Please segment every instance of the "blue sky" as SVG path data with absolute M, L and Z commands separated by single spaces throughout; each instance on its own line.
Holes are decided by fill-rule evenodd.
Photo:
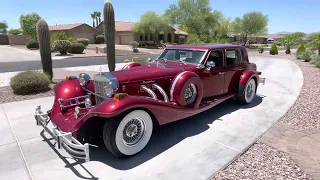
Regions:
M 287 31 L 291 32 L 300 31 L 308 33 L 318 31 L 320 31 L 320 13 L 319 8 L 320 4 L 320 0 L 268 0 L 264 1 L 252 0 L 211 0 L 211 8 L 222 11 L 224 15 L 232 18 L 243 15 L 244 13 L 252 11 L 260 11 L 269 16 L 269 23 L 268 27 L 269 33 L 274 33 L 283 31 Z M 92 26 L 92 21 L 90 15 L 93 11 L 101 11 L 102 13 L 104 0 L 19 0 L 1 0 L 0 11 L 0 20 L 4 20 L 8 22 L 9 28 L 19 28 L 19 16 L 22 14 L 26 14 L 36 12 L 50 24 L 48 25 L 78 23 L 87 23 Z M 170 4 L 178 2 L 175 0 L 136 0 L 132 1 L 126 0 L 113 0 L 115 11 L 115 16 L 116 20 L 137 22 L 142 14 L 149 10 L 155 11 L 162 14 L 166 8 L 167 9 Z

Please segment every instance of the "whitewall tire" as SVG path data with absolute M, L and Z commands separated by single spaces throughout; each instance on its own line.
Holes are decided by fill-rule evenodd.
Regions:
M 114 155 L 118 157 L 125 157 L 133 155 L 138 153 L 143 150 L 148 143 L 152 135 L 153 129 L 153 122 L 151 117 L 147 111 L 141 110 L 135 110 L 130 112 L 125 115 L 120 117 L 117 119 L 107 120 L 104 127 L 103 136 L 104 142 L 108 150 Z
M 239 94 L 237 99 L 240 104 L 248 104 L 252 102 L 256 94 L 256 91 L 257 85 L 254 79 L 252 78 L 246 83 L 245 87 L 241 87 L 240 86 L 239 91 L 241 94 Z

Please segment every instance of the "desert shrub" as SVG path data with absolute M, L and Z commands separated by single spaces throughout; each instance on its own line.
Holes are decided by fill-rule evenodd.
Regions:
M 139 44 L 137 41 L 131 41 L 130 44 L 131 48 L 132 46 L 133 52 L 139 52 L 138 48 Z
M 53 43 L 58 40 L 68 40 L 68 37 L 65 32 L 61 31 L 59 31 L 54 33 L 50 36 L 50 40 L 52 44 Z
M 85 46 L 83 47 L 87 47 L 89 43 L 89 39 L 85 38 L 79 38 L 75 41 L 79 42 L 77 43 L 81 43 Z
M 66 39 L 73 43 L 76 42 L 77 42 L 77 38 L 73 36 L 71 36 Z
M 31 39 L 26 43 L 26 47 L 29 49 L 38 49 L 39 48 L 39 44 L 35 39 Z
M 78 54 L 84 53 L 83 52 L 85 48 L 85 46 L 81 43 L 72 43 L 70 50 L 69 48 L 69 53 Z
M 277 55 L 278 53 L 278 48 L 276 44 L 273 44 L 270 49 L 270 52 L 268 52 L 272 55 Z
M 307 50 L 303 52 L 302 53 L 301 59 L 305 61 L 306 62 L 312 61 L 311 60 L 312 52 L 309 50 Z
M 41 72 L 37 71 L 24 71 L 26 72 L 21 72 L 11 78 L 10 83 L 10 85 L 14 93 L 15 94 L 20 95 L 24 95 L 35 94 L 47 91 L 51 88 L 49 88 L 50 81 L 49 77 L 45 74 Z
M 99 44 L 105 43 L 105 39 L 104 35 L 97 35 L 96 38 L 96 43 Z
M 257 50 L 259 53 L 263 53 L 264 52 L 264 48 L 265 47 L 261 46 L 257 48 Z
M 146 45 L 150 46 L 154 46 L 155 45 L 154 41 L 148 41 L 147 40 Z
M 312 56 L 311 57 L 312 60 L 309 62 L 312 64 L 319 68 L 320 68 L 320 56 L 317 54 L 316 54 Z
M 297 50 L 296 53 L 300 53 L 305 51 L 306 49 L 304 44 L 301 44 Z
M 71 46 L 72 48 L 72 43 L 70 41 L 66 40 L 59 40 L 55 41 L 52 45 L 52 49 L 56 52 L 58 52 L 62 55 L 66 55 L 69 50 L 70 52 Z
M 131 60 L 128 59 L 124 60 L 124 63 L 129 63 L 130 61 Z

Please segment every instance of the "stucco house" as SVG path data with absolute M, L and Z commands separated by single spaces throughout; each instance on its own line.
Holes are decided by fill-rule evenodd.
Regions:
M 150 34 L 137 34 L 132 31 L 132 28 L 134 24 L 135 23 L 131 22 L 115 21 L 115 28 L 116 32 L 115 43 L 118 44 L 127 45 L 132 41 L 136 41 L 142 44 L 148 41 L 153 41 L 154 39 L 154 35 Z M 159 35 L 158 39 L 163 41 L 165 43 L 169 42 L 170 43 L 174 43 L 181 44 L 185 43 L 186 39 L 187 39 L 188 33 L 185 32 L 177 28 L 173 27 L 172 26 L 171 31 L 161 35 Z M 104 25 L 103 20 L 96 28 L 100 33 L 101 34 L 105 33 L 104 32 Z
M 73 36 L 77 38 L 85 38 L 89 39 L 89 43 L 95 43 L 96 36 L 100 34 L 100 32 L 96 29 L 89 25 L 84 23 L 76 23 L 74 24 L 63 24 L 51 26 L 49 26 L 49 31 L 50 35 L 56 32 L 61 31 L 65 32 L 67 35 L 68 36 Z

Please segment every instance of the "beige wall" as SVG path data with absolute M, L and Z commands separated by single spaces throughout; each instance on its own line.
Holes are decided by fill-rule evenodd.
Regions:
M 29 40 L 30 36 L 26 35 L 8 35 L 9 43 L 9 45 L 13 45 L 11 44 L 18 45 L 26 45 L 27 41 Z

